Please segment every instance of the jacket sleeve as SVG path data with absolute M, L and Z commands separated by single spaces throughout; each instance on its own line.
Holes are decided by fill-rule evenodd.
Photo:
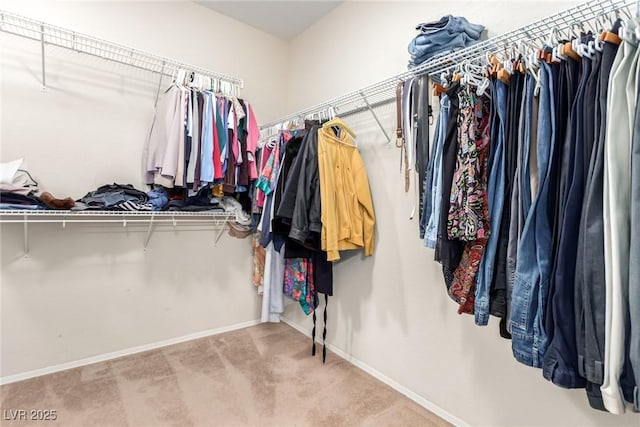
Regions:
M 313 127 L 310 131 L 305 139 L 304 150 L 301 163 L 295 202 L 292 219 L 291 229 L 289 235 L 290 238 L 301 243 L 305 242 L 309 234 L 309 211 L 315 196 L 315 190 L 313 187 L 313 173 L 317 174 L 318 163 L 317 156 L 313 153 L 317 151 L 317 128 Z
M 282 218 L 286 219 L 290 222 L 293 217 L 297 195 L 298 184 L 305 152 L 306 143 L 306 135 L 302 142 L 299 153 L 296 157 L 285 183 L 285 186 L 280 204 L 275 215 L 278 218 Z
M 361 159 L 362 164 L 358 171 L 356 182 L 356 192 L 362 213 L 363 223 L 363 230 L 364 250 L 365 256 L 369 256 L 373 255 L 374 247 L 374 236 L 375 216 L 372 198 L 368 178 L 364 164 Z

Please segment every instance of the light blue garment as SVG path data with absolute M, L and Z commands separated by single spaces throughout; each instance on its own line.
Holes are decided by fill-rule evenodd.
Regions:
M 4 203 L 0 203 L 0 210 L 43 210 L 47 208 L 39 205 L 24 205 L 20 204 Z
M 166 190 L 163 188 L 158 188 L 151 190 L 147 193 L 148 197 L 148 203 L 152 205 L 152 210 L 162 210 L 168 203 L 168 196 Z
M 228 103 L 226 98 L 221 97 L 217 99 L 216 120 L 220 120 L 221 125 L 217 128 L 223 132 L 219 132 L 219 140 L 221 155 L 221 159 L 223 175 L 225 175 L 228 167 L 229 150 L 228 131 Z
M 470 37 L 476 40 L 480 38 L 482 32 L 485 28 L 483 25 L 470 23 L 465 17 L 459 16 L 445 15 L 437 21 L 433 21 L 426 23 L 421 23 L 416 26 L 416 30 L 418 30 L 425 34 L 446 33 L 452 34 L 464 32 Z
M 475 301 L 474 310 L 476 325 L 488 325 L 490 300 L 489 302 L 490 285 L 493 279 L 501 219 L 504 205 L 505 191 L 505 135 L 507 115 L 507 85 L 498 79 L 495 83 L 494 102 L 496 107 L 498 131 L 494 147 L 494 155 L 489 178 L 487 191 L 489 214 L 491 223 L 490 234 L 476 278 Z
M 429 161 L 422 185 L 423 185 L 423 200 L 422 213 L 420 219 L 420 238 L 424 240 L 427 226 L 433 207 L 432 194 L 432 190 L 434 182 L 434 166 L 437 149 L 437 140 L 439 137 L 442 119 L 440 114 L 437 119 L 434 131 L 434 137 L 436 140 L 432 146 Z
M 451 15 L 446 15 L 438 21 L 420 24 L 415 28 L 421 32 L 409 43 L 408 50 L 411 56 L 409 63 L 410 68 L 441 55 L 449 53 L 455 50 L 464 48 L 475 44 L 480 37 L 485 26 L 470 23 L 463 17 L 455 17 Z
M 507 261 L 506 293 L 507 319 L 509 318 L 511 310 L 511 299 L 515 277 L 518 247 L 524 227 L 532 202 L 530 171 L 530 158 L 533 120 L 534 96 L 536 81 L 530 72 L 526 77 L 524 99 L 520 128 L 521 138 L 516 176 L 512 200 Z M 509 331 L 510 325 L 506 324 Z
M 450 102 L 448 96 L 444 94 L 440 102 L 440 113 L 438 119 L 438 131 L 434 143 L 434 148 L 435 154 L 433 162 L 433 174 L 431 190 L 431 200 L 432 210 L 427 223 L 424 238 L 424 245 L 429 248 L 435 249 L 437 240 L 437 235 L 440 216 L 440 212 L 442 195 L 442 157 L 448 124 L 450 106 Z
M 548 256 L 551 250 L 551 228 L 548 222 L 547 207 L 549 196 L 549 177 L 552 167 L 555 136 L 555 118 L 554 91 L 551 67 L 542 61 L 540 71 L 541 83 L 537 135 L 537 156 L 539 172 L 539 185 L 537 197 L 532 204 L 527 217 L 518 249 L 518 256 L 516 266 L 516 274 L 513 287 L 510 318 L 508 320 L 512 336 L 512 349 L 515 359 L 529 366 L 541 367 L 545 349 L 545 336 L 542 315 L 544 311 L 550 269 L 550 265 L 545 268 L 547 274 L 546 279 L 541 280 L 541 269 L 538 264 L 538 255 L 541 250 L 546 250 Z
M 200 179 L 202 183 L 212 183 L 214 179 L 213 154 L 214 147 L 213 144 L 213 135 L 212 131 L 213 121 L 212 116 L 213 112 L 212 99 L 213 95 L 209 92 L 203 92 L 204 99 L 203 108 L 203 123 L 201 141 L 202 139 L 200 164 L 201 162 Z

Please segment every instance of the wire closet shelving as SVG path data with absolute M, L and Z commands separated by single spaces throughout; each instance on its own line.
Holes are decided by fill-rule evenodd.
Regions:
M 41 46 L 42 76 L 42 88 L 46 91 L 46 72 L 45 49 L 47 45 L 59 47 L 100 58 L 157 74 L 161 76 L 176 76 L 180 70 L 211 79 L 212 86 L 225 93 L 237 93 L 243 86 L 243 80 L 239 78 L 184 63 L 174 59 L 167 58 L 70 30 L 39 21 L 9 12 L 0 10 L 0 31 L 25 38 L 40 42 Z
M 373 110 L 377 106 L 383 105 L 395 100 L 395 90 L 398 83 L 421 75 L 438 76 L 443 72 L 449 71 L 466 61 L 472 61 L 484 57 L 491 52 L 503 52 L 523 41 L 537 41 L 543 43 L 553 30 L 566 30 L 577 24 L 594 21 L 596 18 L 620 9 L 638 4 L 638 0 L 590 0 L 584 3 L 539 20 L 522 27 L 480 42 L 474 45 L 426 62 L 412 69 L 370 85 L 293 113 L 261 126 L 262 136 L 267 137 L 274 135 L 291 121 L 331 111 L 342 117 L 369 110 L 373 115 L 389 142 L 390 138 Z
M 61 224 L 64 229 L 67 224 L 121 224 L 125 228 L 131 224 L 148 224 L 147 231 L 144 242 L 144 249 L 146 250 L 155 225 L 163 224 L 176 226 L 188 224 L 192 225 L 197 224 L 209 226 L 218 231 L 213 242 L 217 244 L 227 223 L 238 220 L 238 214 L 234 212 L 208 211 L 193 212 L 177 211 L 108 211 L 86 210 L 82 211 L 64 210 L 17 210 L 0 210 L 0 223 L 18 223 L 23 224 L 24 232 L 24 254 L 27 255 L 29 251 L 28 238 L 28 224 L 39 223 L 52 223 Z
M 190 73 L 210 79 L 213 88 L 227 94 L 236 94 L 243 86 L 243 80 L 238 78 L 139 50 L 5 11 L 0 11 L 0 31 L 39 42 L 41 47 L 42 73 L 41 77 L 42 89 L 46 91 L 46 46 L 53 46 L 70 50 L 160 75 L 156 96 L 157 101 L 163 77 Z M 208 211 L 201 212 L 167 211 L 136 212 L 132 211 L 98 211 L 16 210 L 0 210 L 0 224 L 19 223 L 24 225 L 24 252 L 26 257 L 29 251 L 28 238 L 28 223 L 58 223 L 65 229 L 67 224 L 122 224 L 124 228 L 132 224 L 148 224 L 144 245 L 145 251 L 156 225 L 199 225 L 211 226 L 218 231 L 215 237 L 214 243 L 218 242 L 227 224 L 238 220 L 237 214 L 232 212 Z

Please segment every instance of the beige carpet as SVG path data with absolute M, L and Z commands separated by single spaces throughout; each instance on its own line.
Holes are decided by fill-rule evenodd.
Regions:
M 43 426 L 328 426 L 445 426 L 449 424 L 333 353 L 327 353 L 327 363 L 322 366 L 320 351 L 314 358 L 310 354 L 310 339 L 285 324 L 264 324 L 248 328 L 11 384 L 1 387 L 1 426 L 38 425 Z M 57 420 L 43 422 L 7 421 L 18 409 L 34 410 L 56 410 Z

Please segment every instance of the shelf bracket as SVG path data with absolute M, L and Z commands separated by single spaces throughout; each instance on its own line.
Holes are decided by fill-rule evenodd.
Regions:
M 24 231 L 24 258 L 28 257 L 29 252 L 28 239 L 28 216 L 24 215 L 23 229 Z
M 228 216 L 227 218 L 226 216 L 221 226 L 220 225 L 220 229 L 217 234 L 214 241 L 214 247 L 217 247 L 217 245 L 222 235 L 229 220 Z M 216 221 L 214 218 L 214 223 L 215 225 Z
M 387 140 L 387 143 L 391 143 L 391 139 L 388 134 L 384 127 L 381 123 L 377 115 L 369 103 L 367 98 L 366 97 L 363 92 L 359 92 L 364 101 L 366 106 L 369 111 L 373 116 L 378 125 L 385 136 Z
M 46 83 L 46 79 L 45 56 L 45 34 L 44 25 L 40 25 L 41 37 L 41 60 L 42 82 L 42 92 L 46 92 L 47 90 Z
M 154 223 L 155 213 L 152 213 L 152 215 L 150 219 L 148 228 L 144 243 L 144 250 L 146 251 L 152 232 Z

